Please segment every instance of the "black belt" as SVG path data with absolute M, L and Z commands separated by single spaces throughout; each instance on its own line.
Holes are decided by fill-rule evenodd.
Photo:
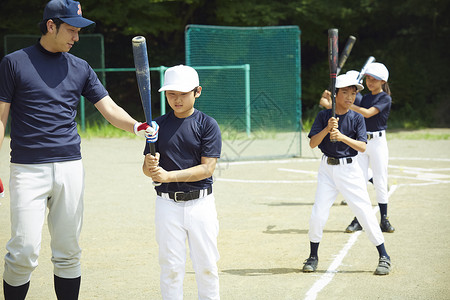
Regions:
M 380 132 L 372 133 L 367 133 L 367 139 L 369 140 L 374 138 L 375 137 L 380 137 L 384 134 L 381 133 L 383 133 L 381 130 Z
M 339 165 L 340 163 L 340 159 L 342 159 L 346 160 L 347 164 L 352 163 L 352 161 L 353 161 L 351 157 L 343 158 L 337 158 L 331 157 L 327 157 L 327 164 L 332 165 Z
M 206 191 L 206 194 L 203 195 L 206 196 L 212 193 L 212 187 L 211 185 L 208 189 L 204 190 L 197 190 L 186 192 L 169 192 L 167 193 L 170 199 L 174 200 L 175 202 L 186 201 L 197 199 L 200 197 L 201 191 Z M 162 196 L 162 192 L 157 191 L 157 196 Z

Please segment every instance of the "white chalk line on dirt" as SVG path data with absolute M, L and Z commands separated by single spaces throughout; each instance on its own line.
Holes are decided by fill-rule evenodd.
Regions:
M 305 300 L 315 300 L 319 292 L 330 283 L 334 276 L 337 272 L 337 270 L 341 265 L 343 260 L 349 251 L 356 242 L 358 238 L 362 231 L 357 231 L 351 235 L 347 242 L 336 257 L 332 262 L 325 273 L 319 278 L 307 292 L 306 295 Z M 390 197 L 394 193 L 397 188 L 397 185 L 394 185 L 389 188 L 388 197 Z M 376 205 L 373 210 L 375 214 L 380 208 Z
M 276 183 L 296 184 L 313 183 L 317 182 L 317 179 L 313 180 L 296 180 L 298 181 L 290 180 L 256 180 L 236 179 L 232 179 L 216 177 L 214 181 L 232 182 L 239 183 L 261 183 L 266 184 L 273 183 L 278 184 Z
M 322 158 L 290 158 L 292 159 L 274 160 L 260 160 L 238 161 L 218 161 L 217 165 L 242 165 L 265 164 L 287 164 L 285 163 L 291 164 L 294 162 L 302 163 L 300 162 L 309 162 L 320 161 Z M 418 161 L 438 161 L 449 162 L 450 158 L 434 158 L 412 157 L 390 157 L 389 160 Z

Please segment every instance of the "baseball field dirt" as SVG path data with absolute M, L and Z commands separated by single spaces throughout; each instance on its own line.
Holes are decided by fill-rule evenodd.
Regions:
M 388 214 L 396 232 L 384 234 L 386 248 L 392 259 L 393 269 L 389 276 L 373 276 L 378 260 L 378 253 L 363 231 L 348 235 L 344 230 L 354 216 L 349 207 L 340 204 L 343 197 L 339 196 L 331 210 L 319 251 L 319 265 L 316 273 L 301 273 L 303 262 L 309 254 L 308 223 L 314 199 L 320 151 L 309 149 L 306 134 L 302 133 L 302 157 L 282 160 L 229 162 L 220 162 L 216 169 L 214 191 L 220 226 L 218 245 L 221 257 L 218 264 L 222 299 L 450 299 L 450 150 L 449 129 L 428 129 L 417 131 L 388 133 L 390 202 Z M 81 237 L 82 255 L 82 283 L 80 299 L 90 300 L 131 299 L 160 299 L 159 284 L 159 270 L 154 225 L 154 204 L 155 192 L 150 180 L 141 171 L 143 142 L 135 138 L 108 139 L 93 138 L 81 141 L 86 178 L 84 223 Z M 44 224 L 38 268 L 33 273 L 27 300 L 56 299 L 53 290 L 53 278 L 48 228 Z M 0 199 L 0 273 L 3 273 L 3 257 L 6 253 L 5 245 L 10 236 L 9 195 L 9 139 L 5 139 L 0 154 L 0 176 L 6 187 L 5 197 Z M 195 275 L 188 259 L 184 287 L 185 299 L 197 299 Z M 373 186 L 368 185 L 376 217 L 379 221 Z M 434 135 L 448 138 L 435 139 Z

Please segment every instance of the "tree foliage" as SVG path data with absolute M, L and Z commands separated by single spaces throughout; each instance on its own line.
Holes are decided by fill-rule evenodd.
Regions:
M 265 26 L 298 25 L 301 31 L 302 91 L 303 112 L 316 112 L 318 97 L 328 82 L 327 39 L 327 28 L 338 28 L 341 48 L 349 35 L 355 35 L 357 41 L 343 71 L 350 69 L 360 69 L 367 58 L 372 55 L 389 68 L 391 89 L 393 93 L 393 116 L 412 118 L 410 123 L 431 126 L 449 126 L 448 115 L 450 106 L 448 78 L 445 67 L 450 65 L 450 60 L 445 47 L 450 41 L 449 0 L 406 0 L 402 1 L 372 0 L 222 0 L 130 0 L 126 1 L 82 0 L 83 16 L 96 21 L 95 32 L 105 36 L 106 62 L 107 67 L 132 67 L 131 38 L 135 35 L 143 35 L 147 37 L 152 58 L 151 66 L 164 65 L 168 66 L 184 62 L 184 31 L 187 24 L 200 24 L 230 26 Z M 38 34 L 37 25 L 41 18 L 45 1 L 3 0 L 0 5 L 0 38 L 7 34 Z

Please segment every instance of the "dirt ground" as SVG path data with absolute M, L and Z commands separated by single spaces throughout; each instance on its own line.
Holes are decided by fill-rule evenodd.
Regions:
M 320 154 L 317 149 L 311 150 L 302 134 L 302 158 L 265 161 L 221 162 L 216 169 L 214 188 L 220 225 L 219 246 L 221 257 L 219 264 L 221 292 L 221 299 L 450 299 L 450 203 L 450 140 L 413 140 L 389 139 L 390 158 L 389 175 L 390 195 L 389 216 L 396 233 L 385 234 L 387 250 L 395 267 L 389 276 L 373 276 L 379 255 L 363 231 L 348 235 L 344 230 L 354 216 L 347 205 L 339 205 L 342 199 L 340 195 L 331 210 L 319 251 L 319 271 L 312 274 L 301 273 L 303 260 L 309 255 L 308 222 L 314 198 Z M 136 139 L 95 139 L 83 139 L 82 150 L 86 174 L 85 209 L 81 244 L 83 249 L 82 262 L 82 286 L 79 299 L 160 299 L 159 284 L 159 269 L 154 231 L 154 191 L 150 181 L 141 172 L 143 142 Z M 48 229 L 45 223 L 38 269 L 33 272 L 28 299 L 55 299 Z M 9 238 L 9 190 L 4 198 L 0 198 L 0 258 L 6 254 L 5 245 Z M 9 140 L 5 140 L 0 153 L 0 177 L 8 189 L 9 171 Z M 195 276 L 189 260 L 184 284 L 185 299 L 197 299 Z M 369 185 L 369 192 L 374 200 L 374 188 Z M 0 273 L 3 273 L 3 259 L 0 260 Z

